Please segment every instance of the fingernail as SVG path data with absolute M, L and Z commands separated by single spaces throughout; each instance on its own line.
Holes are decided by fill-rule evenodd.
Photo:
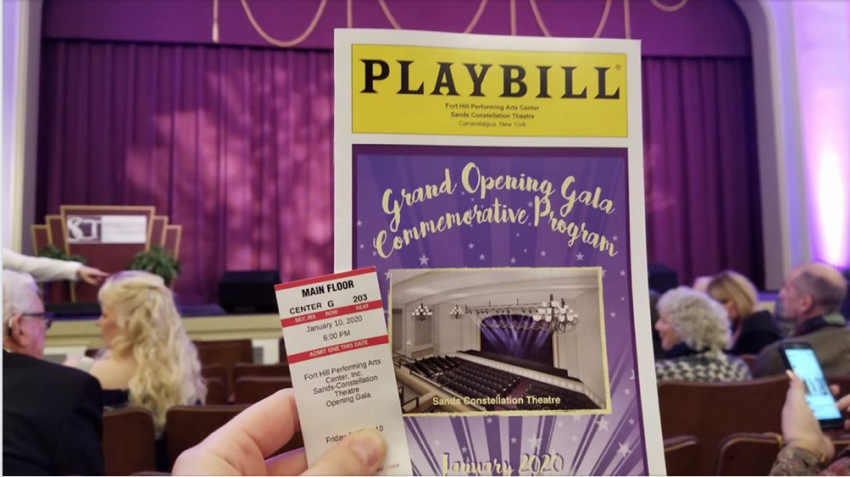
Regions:
M 349 447 L 357 456 L 365 466 L 370 467 L 377 465 L 382 457 L 384 445 L 383 439 L 377 431 L 371 430 L 362 430 L 352 434 Z

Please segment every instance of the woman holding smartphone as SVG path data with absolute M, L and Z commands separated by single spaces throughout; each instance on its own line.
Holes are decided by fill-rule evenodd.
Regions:
M 791 381 L 782 413 L 782 431 L 786 445 L 779 453 L 770 474 L 778 476 L 795 475 L 850 475 L 850 447 L 844 449 L 836 458 L 834 446 L 829 436 L 822 431 L 821 426 L 806 401 L 806 386 L 793 372 L 787 371 Z M 843 415 L 850 411 L 850 394 L 840 399 L 836 404 Z M 845 419 L 844 430 L 850 432 L 850 419 Z

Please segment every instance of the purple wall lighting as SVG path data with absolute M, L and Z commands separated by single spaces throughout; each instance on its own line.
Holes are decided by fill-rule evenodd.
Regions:
M 812 258 L 843 267 L 850 266 L 850 156 L 850 44 L 850 4 L 843 2 L 793 2 L 796 43 L 799 100 L 802 128 L 806 197 Z M 790 229 L 798 224 L 789 224 Z M 795 197 L 789 197 L 791 203 Z

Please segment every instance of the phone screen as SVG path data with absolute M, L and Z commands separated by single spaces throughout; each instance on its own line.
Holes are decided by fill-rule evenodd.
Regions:
M 784 350 L 792 370 L 806 385 L 806 401 L 818 420 L 826 420 L 841 419 L 841 415 L 833 397 L 813 349 L 789 349 Z

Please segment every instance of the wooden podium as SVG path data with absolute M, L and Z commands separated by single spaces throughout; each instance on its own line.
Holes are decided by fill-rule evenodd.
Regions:
M 33 246 L 38 253 L 50 244 L 68 254 L 80 255 L 86 259 L 87 265 L 111 273 L 126 270 L 137 253 L 150 250 L 152 245 L 160 245 L 178 260 L 183 226 L 169 224 L 168 216 L 155 216 L 155 208 L 151 206 L 64 205 L 60 207 L 60 215 L 46 215 L 44 225 L 32 225 Z M 79 281 L 70 285 L 70 302 L 97 302 L 97 288 Z M 63 300 L 51 292 L 48 301 Z

